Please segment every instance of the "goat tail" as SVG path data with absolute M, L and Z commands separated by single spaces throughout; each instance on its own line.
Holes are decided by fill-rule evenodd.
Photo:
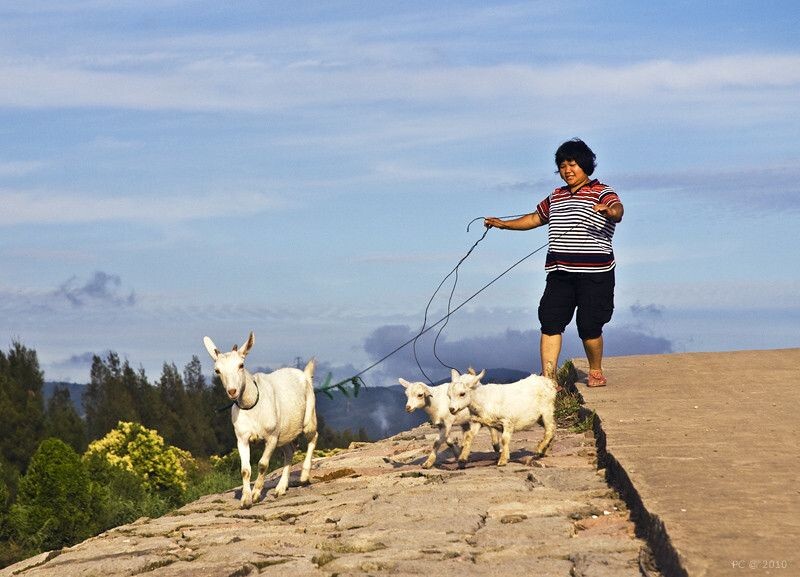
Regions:
M 315 358 L 311 358 L 304 369 L 304 373 L 309 383 L 312 384 L 315 370 L 316 366 L 316 362 Z

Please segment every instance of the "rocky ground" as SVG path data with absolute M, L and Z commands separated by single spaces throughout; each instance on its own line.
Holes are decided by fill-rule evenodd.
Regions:
M 659 574 L 652 568 L 646 544 L 634 536 L 634 528 L 624 504 L 598 473 L 592 434 L 559 429 L 548 457 L 534 461 L 530 450 L 541 437 L 541 429 L 518 433 L 513 440 L 512 463 L 497 469 L 486 431 L 479 433 L 468 467 L 460 471 L 450 453 L 441 453 L 437 467 L 424 471 L 420 466 L 435 437 L 434 429 L 424 426 L 379 442 L 362 445 L 328 458 L 315 460 L 311 486 L 294 486 L 279 500 L 271 495 L 247 511 L 238 508 L 238 491 L 207 496 L 161 518 L 138 520 L 61 551 L 46 553 L 0 571 L 0 576 L 129 576 L 133 575 L 238 577 L 263 574 L 302 576 L 360 575 L 581 576 L 635 577 Z

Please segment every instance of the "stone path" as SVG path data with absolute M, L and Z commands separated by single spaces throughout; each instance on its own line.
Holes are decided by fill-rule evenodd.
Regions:
M 608 471 L 649 530 L 654 549 L 674 557 L 664 573 L 695 577 L 800 576 L 800 420 L 796 412 L 800 403 L 800 349 L 725 353 L 618 357 L 603 360 L 610 386 L 594 389 L 578 385 L 588 407 L 597 411 L 608 457 Z M 578 369 L 587 372 L 586 362 L 575 362 Z
M 252 575 L 331 576 L 360 575 L 501 576 L 641 577 L 649 552 L 644 542 L 633 535 L 634 528 L 624 503 L 597 472 L 593 436 L 559 429 L 549 457 L 529 463 L 531 453 L 522 447 L 533 448 L 543 432 L 539 428 L 514 437 L 511 464 L 497 469 L 486 432 L 479 434 L 468 468 L 459 471 L 452 457 L 441 455 L 438 468 L 423 471 L 420 466 L 436 434 L 430 427 L 421 427 L 378 443 L 368 444 L 316 462 L 310 487 L 293 487 L 278 501 L 271 496 L 248 510 L 240 510 L 235 492 L 205 497 L 160 519 L 143 519 L 64 550 L 41 555 L 0 571 L 0 576 L 107 577 L 139 575 L 240 577 Z

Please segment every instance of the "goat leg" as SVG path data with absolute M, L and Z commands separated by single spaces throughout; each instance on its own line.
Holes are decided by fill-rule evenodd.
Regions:
M 259 461 L 258 465 L 259 473 L 253 488 L 253 501 L 258 503 L 262 498 L 262 491 L 270 459 L 277 445 L 277 436 L 266 437 L 264 451 Z
M 238 450 L 240 455 L 242 483 L 242 494 L 240 502 L 240 507 L 244 509 L 249 508 L 252 504 L 252 496 L 250 484 L 251 473 L 250 458 L 250 453 L 249 442 L 245 442 L 241 440 L 237 440 Z

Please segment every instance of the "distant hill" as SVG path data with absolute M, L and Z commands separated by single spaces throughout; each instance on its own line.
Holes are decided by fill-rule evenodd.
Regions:
M 317 395 L 317 409 L 327 426 L 334 430 L 342 431 L 348 429 L 355 433 L 363 428 L 371 440 L 381 439 L 415 427 L 426 421 L 427 417 L 424 411 L 418 410 L 410 414 L 405 411 L 406 396 L 403 388 L 399 385 L 385 387 L 370 387 L 362 388 L 357 397 L 346 397 L 340 393 L 333 391 L 333 400 L 322 394 Z M 46 382 L 44 386 L 45 403 L 51 397 L 56 387 L 67 388 L 79 415 L 84 418 L 84 412 L 81 400 L 85 385 L 73 383 L 55 382 Z M 483 382 L 504 383 L 514 382 L 526 377 L 529 373 L 511 369 L 488 369 Z
M 427 420 L 427 414 L 420 409 L 410 414 L 405 411 L 406 396 L 403 387 L 396 385 L 387 387 L 368 387 L 361 390 L 356 398 L 347 398 L 335 391 L 333 400 L 324 395 L 317 395 L 317 410 L 329 427 L 335 430 L 344 430 L 349 429 L 354 433 L 363 427 L 372 441 L 388 437 L 417 426 Z M 514 382 L 526 377 L 531 373 L 508 369 L 488 369 L 483 382 L 504 383 Z
M 324 395 L 317 395 L 317 411 L 329 428 L 340 431 L 348 429 L 355 433 L 363 427 L 371 440 L 381 439 L 417 426 L 425 421 L 428 416 L 420 410 L 410 414 L 405 411 L 406 396 L 403 388 L 399 385 L 387 387 L 369 387 L 361 389 L 357 397 L 346 397 L 340 393 L 333 391 L 333 400 Z

